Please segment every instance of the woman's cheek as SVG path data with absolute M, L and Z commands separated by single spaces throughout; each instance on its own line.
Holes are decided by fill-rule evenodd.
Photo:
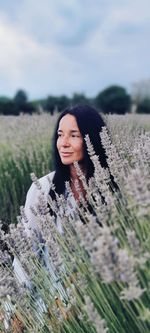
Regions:
M 58 138 L 57 141 L 56 146 L 59 151 L 60 145 L 60 140 Z

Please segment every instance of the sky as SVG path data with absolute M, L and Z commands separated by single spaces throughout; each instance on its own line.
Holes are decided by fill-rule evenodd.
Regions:
M 0 0 L 0 96 L 6 96 L 13 97 L 18 89 L 23 89 L 27 92 L 29 99 L 44 98 L 50 95 L 54 95 L 59 96 L 64 94 L 71 97 L 75 93 L 83 93 L 88 97 L 94 97 L 101 91 L 111 84 L 123 85 L 130 93 L 133 83 L 141 80 L 150 78 L 150 0 L 44 0 L 40 1 L 36 0 Z

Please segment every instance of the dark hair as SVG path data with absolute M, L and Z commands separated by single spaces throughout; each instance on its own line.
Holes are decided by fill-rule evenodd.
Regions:
M 105 151 L 101 143 L 99 134 L 102 129 L 102 127 L 106 125 L 102 117 L 95 108 L 88 105 L 77 105 L 75 106 L 69 107 L 64 110 L 58 118 L 54 134 L 53 143 L 53 156 L 55 171 L 56 171 L 54 177 L 53 182 L 55 186 L 55 189 L 58 194 L 63 194 L 65 189 L 65 182 L 70 180 L 70 175 L 69 166 L 62 163 L 56 146 L 58 135 L 57 133 L 60 121 L 64 116 L 68 114 L 73 115 L 76 119 L 79 129 L 83 138 L 84 139 L 86 134 L 88 134 L 91 142 L 94 148 L 96 155 L 98 155 L 102 167 L 108 167 Z M 84 162 L 86 170 L 86 177 L 87 181 L 94 173 L 94 167 L 92 162 L 87 151 L 86 141 L 84 140 Z M 53 197 L 52 191 L 50 189 L 50 195 Z

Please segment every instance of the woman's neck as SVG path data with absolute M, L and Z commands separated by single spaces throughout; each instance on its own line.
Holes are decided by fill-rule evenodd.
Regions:
M 77 171 L 74 165 L 72 163 L 70 166 L 70 178 L 73 182 L 74 181 L 77 179 L 79 180 L 79 178 L 77 174 Z M 85 168 L 84 164 L 81 164 L 80 162 L 79 166 L 84 175 L 86 174 Z
M 85 189 L 84 189 L 82 181 L 80 180 L 77 174 L 77 173 L 76 169 L 74 165 L 71 165 L 70 168 L 70 183 L 71 189 L 76 200 L 79 201 L 79 197 L 82 192 L 83 197 L 87 196 L 86 195 Z M 83 164 L 82 165 L 80 164 L 79 166 L 84 175 L 86 174 L 85 168 Z M 77 190 L 75 183 L 76 180 L 78 180 L 79 190 Z

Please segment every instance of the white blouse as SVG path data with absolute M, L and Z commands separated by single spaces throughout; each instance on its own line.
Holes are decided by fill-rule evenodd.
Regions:
M 24 212 L 26 217 L 27 217 L 28 223 L 24 223 L 24 221 L 23 219 L 24 226 L 28 236 L 31 234 L 32 230 L 37 229 L 37 226 L 36 217 L 33 212 L 31 208 L 32 206 L 36 211 L 36 208 L 39 202 L 39 197 L 42 190 L 45 199 L 46 201 L 50 190 L 50 184 L 49 179 L 51 181 L 52 181 L 55 173 L 55 171 L 52 172 L 38 179 L 39 182 L 41 186 L 41 190 L 39 190 L 37 186 L 33 182 L 29 189 L 27 193 L 26 200 L 24 208 Z
M 43 193 L 46 204 L 48 201 L 47 201 L 50 189 L 50 184 L 53 180 L 55 173 L 55 171 L 54 171 L 38 179 L 39 182 L 41 186 L 41 187 L 40 191 L 37 186 L 33 183 L 32 184 L 27 193 L 26 200 L 24 208 L 24 211 L 28 221 L 28 223 L 24 223 L 25 229 L 28 235 L 30 236 L 32 231 L 32 230 L 37 229 L 37 226 L 36 217 L 33 212 L 31 208 L 32 207 L 36 210 L 36 206 L 37 208 L 39 201 L 40 203 L 40 198 L 41 192 Z M 73 213 L 75 209 L 77 204 L 76 203 L 74 196 L 65 192 L 66 202 L 66 210 L 67 214 L 71 214 Z M 63 232 L 60 218 L 58 213 L 58 215 L 56 221 L 56 225 L 59 232 L 61 233 Z

